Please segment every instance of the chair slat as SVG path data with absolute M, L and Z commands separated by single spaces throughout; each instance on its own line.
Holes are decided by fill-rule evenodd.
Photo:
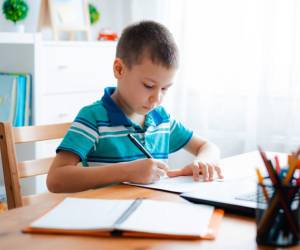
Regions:
M 22 202 L 20 186 L 19 181 L 17 164 L 15 144 L 13 143 L 14 139 L 13 129 L 10 123 L 4 122 L 0 122 L 0 145 L 2 161 L 3 173 L 5 185 L 5 189 L 7 198 L 8 209 L 22 206 Z
M 31 177 L 32 176 L 47 174 L 49 170 L 51 164 L 54 158 L 55 157 L 48 157 L 50 158 L 46 158 L 34 160 L 19 162 L 18 165 L 19 174 L 19 178 Z
M 14 139 L 16 144 L 31 142 L 42 141 L 62 138 L 68 129 L 70 127 L 71 123 L 61 123 L 63 124 L 48 125 L 30 126 L 20 127 L 14 128 Z
M 20 188 L 20 178 L 22 178 L 40 175 L 48 173 L 51 164 L 53 160 L 53 157 L 20 162 L 17 161 L 15 144 L 31 142 L 36 142 L 63 138 L 72 123 L 66 123 L 47 125 L 30 126 L 14 128 L 7 122 L 0 122 L 0 145 L 2 160 L 3 170 L 7 199 L 8 209 L 19 207 L 24 205 L 22 196 Z

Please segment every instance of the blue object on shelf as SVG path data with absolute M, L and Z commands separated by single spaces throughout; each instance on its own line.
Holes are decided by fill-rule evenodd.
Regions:
M 32 75 L 28 74 L 1 73 L 0 74 L 0 121 L 6 121 L 11 122 L 13 126 L 17 127 L 20 126 L 31 125 L 31 94 L 32 90 L 31 81 L 31 76 Z
M 2 74 L 0 72 L 0 120 L 3 121 L 13 121 L 14 117 L 15 104 L 16 96 L 17 80 L 16 76 L 7 74 Z
M 21 75 L 17 77 L 17 99 L 15 120 L 14 120 L 13 124 L 15 127 L 24 126 L 25 116 L 25 110 L 26 104 L 25 106 L 26 98 L 26 80 L 25 76 Z

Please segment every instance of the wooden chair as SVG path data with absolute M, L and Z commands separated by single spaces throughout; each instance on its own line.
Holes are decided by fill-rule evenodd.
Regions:
M 18 162 L 16 155 L 16 144 L 49 140 L 58 139 L 62 138 L 65 134 L 70 126 L 71 123 L 67 123 L 47 125 L 16 127 L 12 127 L 10 123 L 6 122 L 0 122 L 0 145 L 2 160 L 4 178 L 8 209 L 16 208 L 28 204 L 36 202 L 40 199 L 45 199 L 45 195 L 35 195 L 27 197 L 22 197 L 20 186 L 20 178 L 23 178 L 40 175 L 47 174 L 51 163 L 54 157 Z M 56 194 L 47 193 L 51 196 Z

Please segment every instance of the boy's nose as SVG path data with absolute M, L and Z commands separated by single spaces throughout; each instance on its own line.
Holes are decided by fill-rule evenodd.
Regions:
M 160 103 L 161 97 L 160 91 L 157 91 L 151 95 L 149 99 L 150 102 L 154 104 Z

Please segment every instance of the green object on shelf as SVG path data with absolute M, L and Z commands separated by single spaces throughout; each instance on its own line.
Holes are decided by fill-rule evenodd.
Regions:
M 5 15 L 6 19 L 11 21 L 15 23 L 17 22 L 25 19 L 28 13 L 29 9 L 28 5 L 25 1 L 21 0 L 5 0 L 2 7 L 3 14 Z
M 94 6 L 96 5 L 90 4 L 89 3 L 89 8 L 90 22 L 92 25 L 96 23 L 100 18 L 100 14 L 96 7 Z

